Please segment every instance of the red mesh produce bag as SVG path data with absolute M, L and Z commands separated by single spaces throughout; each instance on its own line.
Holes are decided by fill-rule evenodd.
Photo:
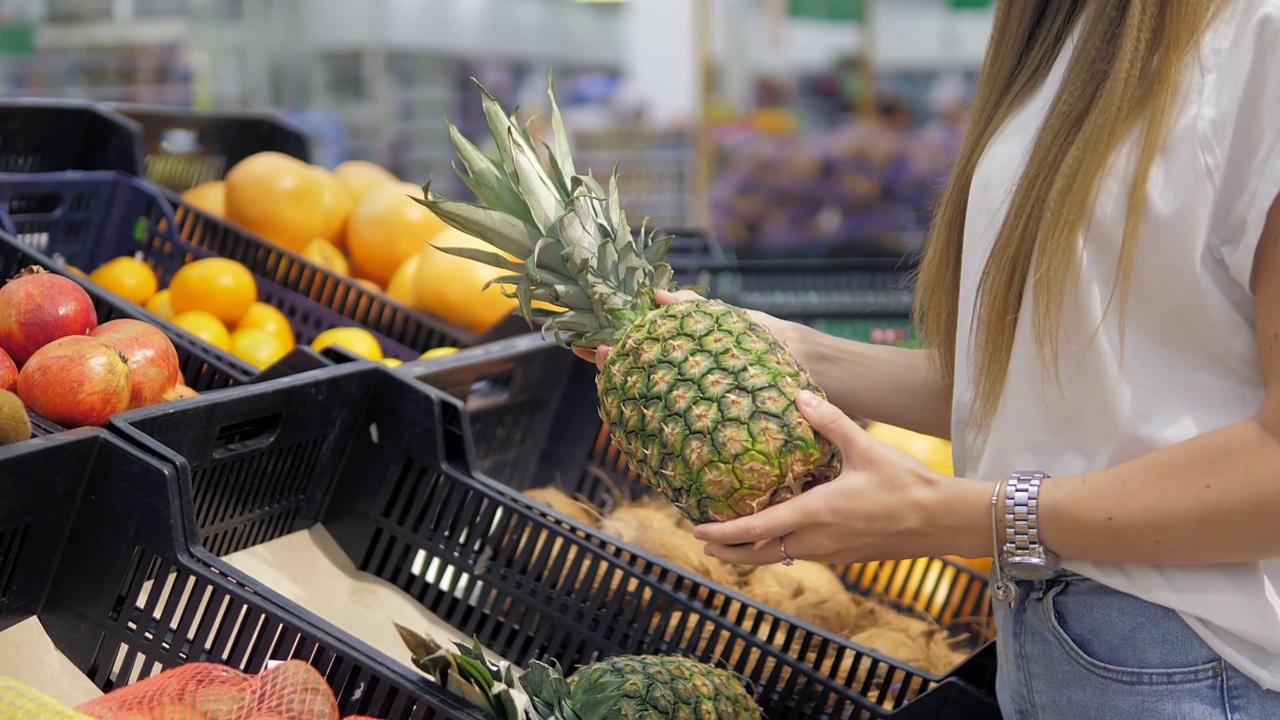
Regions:
M 303 661 L 291 660 L 253 676 L 217 664 L 193 663 L 169 670 L 85 703 L 75 709 L 97 720 L 340 720 L 334 694 L 319 672 Z

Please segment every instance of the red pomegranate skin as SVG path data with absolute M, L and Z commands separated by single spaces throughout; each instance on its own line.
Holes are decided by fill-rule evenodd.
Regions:
M 97 326 L 97 316 L 92 300 L 84 289 L 69 278 L 46 272 L 21 275 L 0 286 L 0 348 L 4 349 L 20 369 L 40 347 L 54 340 L 71 335 L 86 335 Z
M 66 428 L 86 426 L 105 426 L 112 415 L 127 410 L 131 395 L 130 372 L 124 355 L 107 341 L 87 335 L 71 335 L 54 340 L 37 350 L 21 368 L 17 385 L 17 395 L 29 409 Z
M 2 348 L 0 348 L 0 390 L 5 390 L 11 392 L 15 392 L 18 375 L 18 369 L 16 364 Z
M 95 328 L 89 335 L 109 342 L 124 355 L 130 371 L 131 389 L 130 409 L 145 407 L 161 402 L 170 389 L 182 381 L 177 351 L 172 342 L 161 330 L 146 322 L 126 318 L 109 321 Z

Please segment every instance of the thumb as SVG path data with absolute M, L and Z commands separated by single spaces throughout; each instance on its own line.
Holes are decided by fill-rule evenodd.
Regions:
M 701 296 L 694 292 L 689 290 L 681 290 L 673 293 L 665 290 L 656 290 L 654 294 L 655 301 L 659 305 L 665 305 L 688 301 L 695 301 L 704 300 Z
M 837 407 L 815 393 L 805 390 L 797 395 L 797 405 L 805 418 L 820 435 L 838 446 L 843 453 L 847 456 L 870 440 L 870 436 L 856 422 Z

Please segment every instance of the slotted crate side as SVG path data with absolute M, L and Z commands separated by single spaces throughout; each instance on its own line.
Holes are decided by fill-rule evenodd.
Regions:
M 181 108 L 127 103 L 108 103 L 108 108 L 134 121 L 140 128 L 146 179 L 160 188 L 180 192 L 206 182 L 223 179 L 227 171 L 244 158 L 259 152 L 278 152 L 309 162 L 311 154 L 309 137 L 299 126 L 275 114 L 243 111 L 199 111 Z
M 364 645 L 299 608 L 240 584 L 235 575 L 209 568 L 189 555 L 183 530 L 174 520 L 179 511 L 174 471 L 100 429 L 79 429 L 46 439 L 0 448 L 0 529 L 0 631 L 35 615 L 60 652 L 105 692 L 188 662 L 214 662 L 256 674 L 270 662 L 298 658 L 311 664 L 331 683 L 343 715 L 358 713 L 398 720 L 478 720 L 481 716 L 407 668 L 380 665 Z
M 608 507 L 617 491 L 634 498 L 652 493 L 626 465 L 599 419 L 594 382 L 595 368 L 533 334 L 470 350 L 439 360 L 406 364 L 398 373 L 414 377 L 466 403 L 475 470 L 516 491 L 553 485 L 570 494 L 580 494 L 600 507 Z M 927 614 L 943 625 L 978 638 L 988 638 L 993 627 L 987 576 L 945 559 L 925 558 L 914 560 L 836 568 L 852 592 L 886 599 L 897 609 Z M 968 661 L 955 670 L 952 676 L 975 687 L 973 708 L 989 710 L 994 680 L 994 645 L 981 641 Z M 768 617 L 778 613 L 731 591 L 725 591 L 729 600 L 707 605 L 717 611 L 733 610 L 741 604 Z M 802 633 L 852 649 L 859 647 L 825 631 L 798 623 Z M 930 706 L 927 692 L 905 707 L 921 711 Z M 922 676 L 921 691 L 944 678 Z M 575 529 L 583 528 L 568 517 L 552 514 Z
M 176 272 L 190 260 L 218 255 L 209 249 L 187 241 L 169 204 L 161 194 L 141 180 L 116 173 L 67 173 L 39 174 L 0 174 L 0 204 L 5 205 L 18 233 L 19 241 L 52 258 L 60 257 L 87 273 L 113 257 L 139 253 L 156 273 L 161 288 L 166 287 Z M 280 309 L 292 323 L 300 349 L 327 328 L 356 324 L 352 318 L 287 286 L 292 279 L 249 269 L 255 273 L 259 299 Z M 414 359 L 420 354 L 365 325 L 374 332 L 387 355 L 403 359 Z M 330 363 L 304 350 L 288 360 L 299 361 L 298 355 L 306 355 L 299 369 Z
M 204 549 L 223 556 L 321 522 L 357 567 L 395 584 L 460 631 L 477 635 L 486 647 L 518 663 L 551 655 L 570 665 L 621 652 L 685 651 L 707 660 L 720 656 L 761 687 L 772 717 L 884 717 L 907 694 L 938 684 L 877 655 L 821 635 L 815 628 L 762 614 L 746 600 L 632 548 L 605 541 L 535 507 L 508 486 L 468 472 L 470 454 L 464 409 L 431 387 L 368 364 L 338 366 L 191 400 L 166 411 L 139 410 L 115 417 L 112 430 L 178 466 Z M 758 637 L 736 624 L 753 615 L 761 618 Z M 960 673 L 938 685 L 965 685 Z M 495 403 L 505 390 L 495 386 Z
M 167 321 L 137 305 L 128 302 L 67 270 L 65 266 L 19 242 L 10 236 L 0 233 L 0 278 L 11 278 L 24 268 L 34 265 L 71 279 L 87 292 L 97 311 L 98 324 L 121 318 L 138 320 L 156 326 L 169 337 L 178 353 L 179 365 L 185 384 L 200 392 L 248 381 L 257 371 L 242 361 L 202 341 Z M 29 410 L 34 435 L 46 435 L 63 429 L 57 424 Z
M 137 175 L 143 171 L 141 126 L 123 116 L 92 103 L 70 100 L 23 98 L 0 100 L 0 172 L 35 173 L 68 170 L 113 170 Z

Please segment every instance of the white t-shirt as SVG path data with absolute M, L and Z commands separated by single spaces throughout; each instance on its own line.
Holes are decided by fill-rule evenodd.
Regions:
M 1120 351 L 1118 304 L 1102 316 L 1113 286 L 1135 148 L 1122 152 L 1103 184 L 1083 245 L 1076 297 L 1068 299 L 1060 351 L 1060 385 L 1041 370 L 1031 328 L 1032 289 L 1026 291 L 1003 397 L 986 444 L 975 447 L 964 442 L 973 391 L 970 369 L 972 306 L 961 305 L 952 427 L 957 474 L 996 479 L 1018 470 L 1043 470 L 1058 477 L 1105 469 L 1256 414 L 1265 396 L 1257 363 L 1254 302 L 1249 286 L 1254 254 L 1269 206 L 1280 191 L 1280 0 L 1231 0 L 1215 20 L 1186 71 L 1180 108 L 1152 174 L 1133 278 L 1123 358 Z M 1259 562 L 1185 567 L 1069 562 L 1066 567 L 1114 588 L 1175 609 L 1228 661 L 1269 689 L 1280 690 L 1280 559 Z M 1001 129 L 984 154 L 973 181 L 966 222 L 960 298 L 974 298 L 982 270 L 1034 138 L 1062 78 L 1071 49 L 1069 43 L 1043 87 Z

